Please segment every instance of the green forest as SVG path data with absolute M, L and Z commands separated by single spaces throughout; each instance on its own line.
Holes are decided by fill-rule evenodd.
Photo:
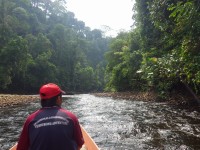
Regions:
M 84 22 L 76 19 L 74 13 L 67 11 L 67 5 L 66 0 L 0 0 L 0 9 L 1 13 L 0 22 L 0 76 L 0 91 L 4 92 L 27 93 L 37 92 L 40 86 L 45 83 L 51 82 L 56 83 L 68 92 L 75 91 L 81 92 L 98 91 L 102 91 L 104 86 L 104 71 L 106 66 L 104 58 L 104 54 L 107 49 L 110 38 L 105 38 L 101 30 L 92 30 L 88 27 L 86 27 Z
M 76 19 L 74 13 L 67 10 L 67 0 L 0 0 L 0 12 L 1 10 L 0 22 L 0 92 L 4 92 L 26 93 L 37 92 L 39 87 L 43 84 L 49 82 L 53 82 L 59 84 L 64 90 L 73 92 L 126 91 L 145 91 L 153 90 L 159 93 L 160 97 L 167 97 L 172 91 L 181 89 L 185 86 L 196 94 L 200 94 L 200 0 L 135 0 L 133 7 L 133 21 L 132 30 L 128 32 L 121 32 L 115 37 L 109 37 L 105 36 L 104 32 L 98 29 L 91 30 L 84 22 Z

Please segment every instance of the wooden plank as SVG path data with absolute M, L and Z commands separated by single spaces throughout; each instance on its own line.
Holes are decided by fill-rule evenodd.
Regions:
M 83 136 L 85 142 L 84 145 L 85 145 L 87 150 L 99 150 L 99 149 L 95 142 L 94 141 L 83 127 L 81 125 L 81 128 Z
M 10 150 L 16 150 L 17 146 L 17 142 L 14 146 L 9 149 Z

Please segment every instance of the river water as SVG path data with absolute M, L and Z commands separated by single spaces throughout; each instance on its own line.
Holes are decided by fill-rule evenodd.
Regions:
M 100 148 L 102 150 L 200 150 L 200 113 L 196 112 L 187 112 L 182 110 L 171 108 L 163 103 L 155 103 L 118 99 L 114 99 L 106 97 L 97 97 L 87 94 L 80 94 L 82 95 L 65 96 L 64 98 L 62 107 L 71 111 L 78 116 L 79 121 L 91 136 Z M 0 150 L 8 150 L 17 140 L 22 128 L 23 123 L 28 115 L 40 107 L 39 101 L 19 106 L 14 106 L 9 108 L 1 108 L 0 113 Z

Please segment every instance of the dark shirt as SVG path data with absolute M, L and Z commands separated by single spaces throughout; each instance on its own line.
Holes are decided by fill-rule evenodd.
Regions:
M 17 149 L 18 150 L 70 150 L 76 150 L 83 145 L 84 142 L 80 126 L 77 118 L 75 115 L 68 111 L 59 107 L 51 107 L 49 108 L 42 108 L 29 116 L 26 121 L 23 128 L 18 144 Z

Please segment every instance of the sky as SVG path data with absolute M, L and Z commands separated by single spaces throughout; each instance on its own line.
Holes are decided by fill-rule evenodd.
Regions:
M 85 25 L 89 27 L 93 30 L 94 29 L 105 29 L 105 26 L 108 26 L 106 35 L 111 36 L 116 36 L 118 32 L 122 31 L 120 30 L 128 31 L 130 30 L 132 25 L 133 25 L 133 21 L 132 17 L 133 13 L 132 9 L 134 4 L 134 0 L 67 0 L 67 7 L 68 11 L 74 12 L 76 18 L 81 21 L 85 22 Z

